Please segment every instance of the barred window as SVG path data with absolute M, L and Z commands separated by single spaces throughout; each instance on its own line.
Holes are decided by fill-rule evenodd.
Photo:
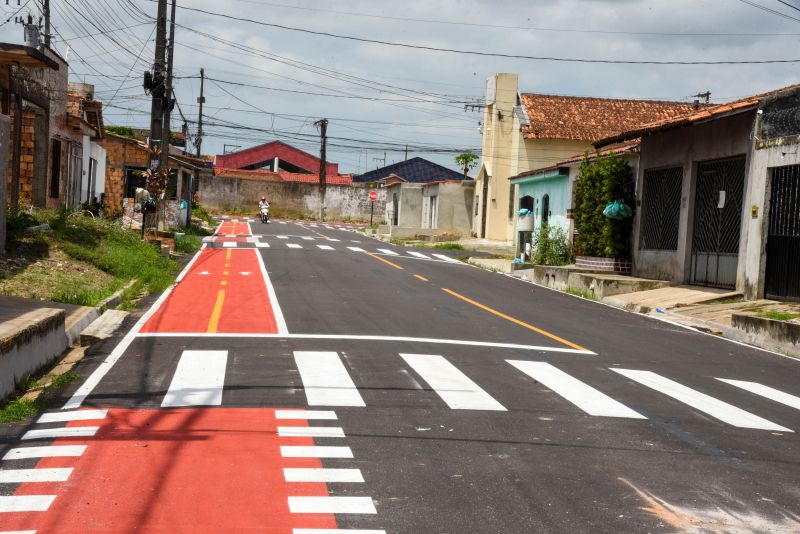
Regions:
M 677 250 L 680 206 L 682 183 L 682 167 L 672 167 L 644 171 L 640 226 L 640 249 L 663 250 Z

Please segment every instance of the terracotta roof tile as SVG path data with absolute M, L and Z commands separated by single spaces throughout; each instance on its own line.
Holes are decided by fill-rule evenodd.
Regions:
M 315 183 L 319 183 L 319 174 L 294 173 L 281 171 L 279 173 L 281 178 L 285 181 L 290 182 Z M 333 185 L 352 185 L 352 176 L 347 174 L 343 175 L 339 174 L 340 175 L 326 175 L 326 183 Z
M 605 146 L 641 136 L 655 131 L 687 125 L 706 120 L 739 110 L 757 107 L 767 97 L 782 93 L 800 89 L 800 83 L 729 102 L 696 109 L 676 117 L 652 121 L 635 128 L 599 139 L 595 146 Z
M 214 167 L 214 175 L 219 177 L 228 178 L 236 178 L 250 180 L 256 180 L 278 182 L 283 181 L 280 175 L 277 174 L 270 171 L 256 170 L 248 170 L 234 169 L 219 167 Z
M 594 141 L 617 134 L 655 120 L 666 119 L 685 114 L 696 109 L 694 104 L 687 103 L 628 99 L 612 99 L 524 93 L 521 98 L 531 124 L 523 127 L 524 138 L 537 139 L 560 139 Z

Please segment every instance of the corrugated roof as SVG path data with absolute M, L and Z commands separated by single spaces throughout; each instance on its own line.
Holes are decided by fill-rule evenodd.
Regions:
M 722 104 L 714 105 L 691 111 L 680 116 L 669 119 L 664 119 L 650 122 L 629 130 L 600 139 L 595 145 L 599 147 L 613 144 L 660 130 L 674 128 L 691 124 L 736 112 L 758 107 L 764 98 L 786 92 L 794 91 L 800 89 L 800 83 Z
M 521 99 L 530 120 L 530 125 L 522 127 L 523 137 L 531 139 L 556 139 L 581 140 L 593 142 L 655 120 L 660 120 L 682 115 L 696 109 L 695 104 L 675 102 L 628 99 L 614 99 L 523 93 Z

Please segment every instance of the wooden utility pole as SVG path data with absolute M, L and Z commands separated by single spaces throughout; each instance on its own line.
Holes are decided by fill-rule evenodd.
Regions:
M 50 0 L 43 0 L 43 12 L 45 27 L 44 40 L 44 44 L 45 48 L 49 48 L 51 43 L 51 33 L 50 20 L 51 16 L 50 11 Z
M 156 24 L 155 52 L 152 76 L 152 83 L 150 89 L 152 97 L 151 108 L 151 117 L 149 146 L 150 150 L 148 190 L 152 193 L 160 194 L 158 185 L 161 179 L 160 172 L 160 159 L 158 155 L 161 149 L 162 137 L 164 137 L 163 128 L 163 118 L 165 99 L 169 96 L 166 92 L 165 62 L 166 38 L 167 0 L 158 0 Z
M 200 68 L 200 96 L 196 99 L 199 105 L 198 118 L 198 129 L 195 143 L 196 155 L 198 161 L 201 157 L 202 133 L 203 117 L 203 105 L 205 101 L 204 92 L 204 69 Z M 189 228 L 191 224 L 191 213 L 194 188 L 199 182 L 199 170 L 195 170 L 193 177 L 188 185 L 188 191 L 187 200 L 188 202 L 186 227 Z
M 324 203 L 327 183 L 326 178 L 326 153 L 327 131 L 328 120 L 324 118 L 314 123 L 320 130 L 321 145 L 320 152 L 320 170 L 319 174 L 320 198 L 320 221 L 324 221 Z

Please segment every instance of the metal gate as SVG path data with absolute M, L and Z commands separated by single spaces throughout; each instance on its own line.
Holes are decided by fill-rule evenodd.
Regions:
M 785 300 L 800 300 L 800 165 L 791 165 L 772 169 L 771 190 L 769 212 L 769 222 L 766 252 L 766 266 L 765 293 L 767 298 Z
M 691 283 L 724 288 L 735 288 L 738 262 L 745 168 L 745 157 L 739 157 L 728 159 L 699 163 L 697 169 L 697 178 L 691 258 Z

